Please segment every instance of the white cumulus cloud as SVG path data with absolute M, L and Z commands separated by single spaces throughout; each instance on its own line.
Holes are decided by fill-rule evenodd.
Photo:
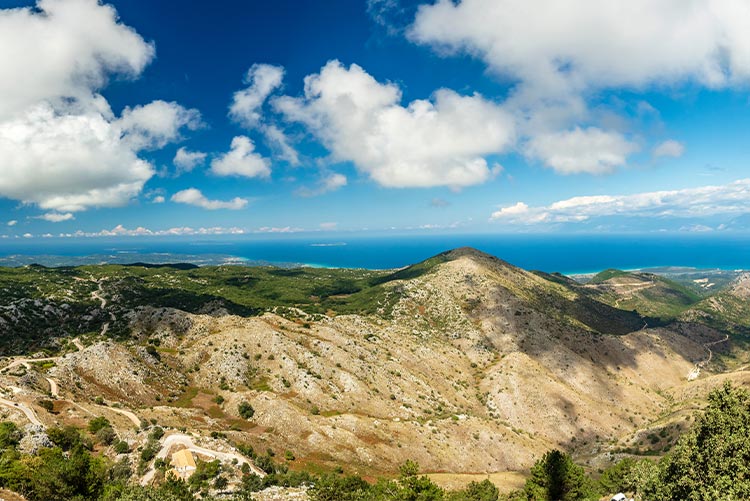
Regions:
M 199 111 L 192 109 L 187 109 L 176 103 L 158 100 L 145 105 L 136 106 L 132 108 L 126 107 L 123 111 L 120 118 L 116 123 L 123 131 L 123 139 L 138 150 L 145 149 L 158 149 L 180 138 L 180 132 L 183 127 L 194 130 L 202 125 Z
M 154 57 L 154 47 L 129 27 L 119 22 L 114 7 L 99 4 L 98 0 L 39 0 L 35 8 L 0 9 L 0 96 L 0 116 L 8 116 L 25 110 L 41 101 L 53 99 L 59 101 L 68 98 L 87 100 L 91 98 L 92 89 L 104 87 L 110 74 L 115 73 L 130 77 L 136 77 Z
M 256 177 L 267 177 L 271 175 L 270 162 L 255 151 L 254 143 L 247 136 L 238 136 L 233 138 L 230 147 L 230 151 L 212 160 L 211 165 L 211 172 L 219 176 L 239 176 L 251 178 Z
M 243 198 L 237 197 L 227 201 L 213 200 L 208 199 L 201 191 L 195 188 L 190 188 L 176 193 L 170 198 L 173 202 L 186 204 L 195 206 L 210 210 L 228 209 L 229 210 L 239 210 L 244 208 L 248 205 L 248 200 Z
M 206 159 L 206 153 L 198 151 L 191 151 L 184 147 L 180 147 L 177 151 L 173 159 L 173 164 L 177 167 L 178 173 L 183 173 L 192 171 L 196 167 L 203 164 Z
M 601 1 L 579 0 L 437 0 L 421 4 L 407 35 L 411 41 L 432 47 L 440 55 L 467 54 L 482 60 L 490 70 L 512 86 L 505 105 L 516 117 L 520 136 L 526 153 L 563 173 L 582 172 L 603 173 L 625 164 L 634 150 L 624 142 L 618 131 L 603 131 L 609 138 L 569 133 L 576 127 L 609 128 L 591 105 L 603 91 L 622 89 L 638 91 L 672 89 L 679 86 L 694 85 L 715 89 L 731 87 L 744 88 L 750 83 L 750 37 L 746 26 L 750 15 L 750 3 L 745 0 L 657 0 Z M 595 153 L 570 156 L 571 141 L 596 140 Z M 653 152 L 655 157 L 678 157 L 684 149 L 675 142 L 668 142 Z M 560 153 L 551 150 L 551 142 L 562 146 Z
M 615 168 L 626 164 L 628 155 L 639 150 L 638 146 L 619 133 L 606 131 L 593 127 L 582 129 L 578 127 L 571 130 L 541 134 L 534 137 L 528 142 L 526 152 L 531 156 L 541 159 L 545 165 L 562 174 L 576 174 L 580 173 L 601 174 L 611 173 Z
M 246 127 L 251 128 L 257 127 L 261 121 L 261 109 L 268 96 L 282 84 L 284 73 L 283 67 L 266 64 L 254 64 L 248 71 L 244 80 L 249 87 L 234 93 L 229 113 L 231 118 Z
M 289 139 L 283 131 L 278 127 L 274 125 L 268 125 L 263 127 L 263 132 L 267 142 L 278 158 L 287 162 L 293 166 L 299 166 L 301 162 L 300 161 L 299 154 L 296 150 L 290 143 Z
M 274 100 L 274 105 L 289 121 L 300 122 L 330 150 L 334 161 L 352 161 L 356 167 L 381 185 L 389 187 L 422 187 L 445 186 L 459 188 L 485 182 L 493 176 L 493 166 L 488 164 L 485 156 L 505 151 L 514 141 L 514 119 L 500 106 L 477 94 L 465 96 L 448 89 L 437 90 L 430 100 L 414 100 L 406 106 L 401 105 L 401 91 L 395 84 L 378 82 L 356 63 L 347 68 L 337 61 L 329 61 L 318 74 L 306 76 L 304 97 L 283 96 Z
M 155 173 L 151 164 L 139 157 L 140 150 L 156 148 L 179 138 L 179 129 L 196 127 L 200 120 L 196 110 L 188 110 L 177 104 L 160 101 L 125 109 L 120 117 L 115 116 L 107 102 L 98 92 L 112 75 L 136 78 L 154 56 L 154 48 L 132 29 L 119 22 L 115 10 L 94 0 L 40 0 L 35 8 L 0 9 L 0 108 L 0 156 L 3 160 L 3 174 L 0 178 L 0 196 L 36 205 L 43 209 L 65 213 L 100 206 L 112 207 L 124 205 L 141 191 L 144 185 Z
M 688 79 L 713 88 L 747 82 L 750 77 L 750 43 L 746 23 L 750 15 L 750 4 L 744 0 L 659 0 L 600 1 L 578 0 L 461 0 L 438 0 L 434 3 L 421 5 L 408 35 L 416 42 L 431 45 L 442 51 L 469 53 L 482 59 L 497 73 L 509 76 L 547 96 L 574 91 L 612 87 L 640 88 L 650 84 L 669 84 Z

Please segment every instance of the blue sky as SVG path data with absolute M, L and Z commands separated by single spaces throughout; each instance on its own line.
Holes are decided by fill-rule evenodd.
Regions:
M 0 236 L 7 238 L 133 236 L 295 232 L 387 232 L 564 233 L 745 232 L 750 229 L 749 130 L 750 38 L 746 36 L 750 8 L 744 0 L 662 1 L 637 0 L 623 4 L 577 0 L 442 0 L 218 1 L 211 3 L 173 0 L 147 1 L 42 0 L 38 2 L 0 1 L 0 179 Z

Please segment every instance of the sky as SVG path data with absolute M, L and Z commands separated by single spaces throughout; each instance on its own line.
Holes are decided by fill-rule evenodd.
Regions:
M 318 234 L 397 232 L 434 233 L 747 233 L 750 229 L 750 30 L 750 4 L 744 0 L 631 0 L 627 2 L 576 0 L 291 0 L 259 1 L 123 0 L 106 3 L 89 0 L 0 1 L 0 238 L 93 238 L 111 236 L 267 234 L 314 232 Z

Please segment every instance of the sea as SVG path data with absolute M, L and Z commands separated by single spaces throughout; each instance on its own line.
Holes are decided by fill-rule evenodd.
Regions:
M 20 239 L 0 241 L 0 266 L 17 266 L 35 263 L 47 266 L 56 266 L 98 263 L 123 263 L 144 262 L 159 263 L 190 262 L 200 265 L 233 264 L 382 269 L 400 268 L 420 261 L 444 251 L 460 247 L 473 247 L 526 269 L 561 273 L 569 275 L 594 273 L 609 268 L 629 270 L 665 267 L 677 267 L 731 270 L 750 269 L 750 235 L 544 235 L 436 235 L 412 234 L 371 236 L 346 234 L 331 236 L 300 234 L 269 237 L 260 235 L 206 238 L 162 237 L 35 239 Z

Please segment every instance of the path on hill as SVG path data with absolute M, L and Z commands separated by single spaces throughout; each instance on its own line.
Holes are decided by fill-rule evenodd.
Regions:
M 110 411 L 126 416 L 136 427 L 140 428 L 142 424 L 141 420 L 132 412 L 124 409 L 113 407 L 107 407 Z
M 38 418 L 35 412 L 24 404 L 0 398 L 0 405 L 8 407 L 12 409 L 20 410 L 32 424 L 40 426 L 44 426 Z
M 9 364 L 9 365 L 2 369 L 3 372 L 7 371 L 19 366 L 19 365 L 23 365 L 27 370 L 31 370 L 31 363 L 38 362 L 55 361 L 60 357 L 46 357 L 44 358 L 26 358 L 16 359 Z
M 702 346 L 708 351 L 708 357 L 702 361 L 698 362 L 687 376 L 687 380 L 690 381 L 697 379 L 700 374 L 701 369 L 711 362 L 713 353 L 710 347 L 724 342 L 728 341 L 729 335 L 727 334 L 723 339 L 703 344 Z
M 97 281 L 98 290 L 91 292 L 91 297 L 99 301 L 100 301 L 100 308 L 106 312 L 107 300 L 102 294 L 104 293 L 102 282 L 103 278 Z M 104 336 L 108 332 L 111 322 L 115 320 L 115 317 L 113 313 L 109 311 L 110 322 L 107 322 L 102 325 L 102 329 L 99 335 Z
M 59 397 L 59 388 L 57 382 L 52 379 L 48 377 L 44 377 L 50 386 L 50 393 L 52 397 L 57 398 Z
M 163 439 L 162 447 L 156 456 L 156 459 L 166 459 L 171 448 L 175 446 L 182 446 L 193 453 L 219 460 L 223 462 L 236 460 L 238 465 L 248 464 L 251 472 L 261 477 L 265 477 L 266 473 L 260 469 L 248 458 L 238 453 L 230 452 L 222 452 L 198 446 L 194 443 L 192 436 L 181 434 L 172 434 Z M 156 470 L 152 467 L 141 479 L 141 485 L 146 485 L 152 480 Z
M 78 350 L 79 351 L 83 351 L 85 348 L 85 346 L 83 345 L 78 337 L 72 339 L 72 343 L 75 345 Z

